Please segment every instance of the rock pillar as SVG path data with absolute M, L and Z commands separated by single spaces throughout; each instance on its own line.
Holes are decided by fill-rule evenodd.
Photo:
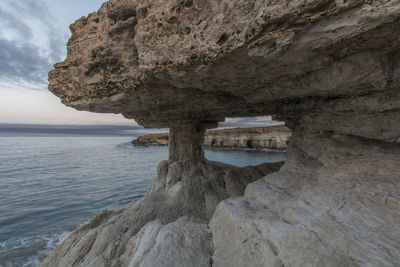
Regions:
M 169 142 L 168 146 L 169 150 L 169 160 L 172 161 L 195 160 L 204 160 L 204 156 L 203 145 L 205 133 L 206 128 L 210 127 L 210 124 L 198 123 L 188 123 L 184 124 L 175 125 L 170 127 L 169 136 Z

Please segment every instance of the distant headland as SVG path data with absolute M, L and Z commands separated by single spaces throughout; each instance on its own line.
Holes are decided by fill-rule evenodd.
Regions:
M 246 128 L 232 128 L 213 130 L 206 130 L 203 146 L 215 148 L 235 148 L 258 149 L 268 149 L 285 150 L 290 136 L 291 132 L 288 128 L 282 125 L 275 126 Z M 168 146 L 169 133 L 156 133 L 154 134 L 147 134 L 136 138 L 132 143 L 135 146 Z

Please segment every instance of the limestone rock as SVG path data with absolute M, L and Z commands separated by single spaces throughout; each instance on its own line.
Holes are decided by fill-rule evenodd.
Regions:
M 213 259 L 215 266 L 398 266 L 400 261 L 400 186 L 400 2 L 396 0 L 313 0 L 307 1 L 215 0 L 109 0 L 98 11 L 77 21 L 71 26 L 72 36 L 68 44 L 68 55 L 65 61 L 56 65 L 49 75 L 49 89 L 67 105 L 81 110 L 120 113 L 146 127 L 170 127 L 169 160 L 159 165 L 159 180 L 144 199 L 123 210 L 103 213 L 88 225 L 76 231 L 46 259 L 42 266 L 127 266 L 135 258 L 156 254 L 151 251 L 169 251 L 159 240 L 161 233 L 174 232 L 173 239 L 186 236 L 195 250 L 206 233 L 204 226 L 210 218 L 214 244 Z M 222 201 L 214 215 L 215 208 L 221 201 L 230 197 L 239 197 L 247 184 L 279 168 L 273 167 L 240 169 L 205 161 L 202 146 L 205 129 L 215 127 L 226 117 L 270 115 L 284 122 L 293 132 L 288 150 L 288 161 L 280 171 L 249 185 L 244 197 Z M 137 247 L 144 250 L 123 259 L 130 239 L 148 241 Z M 204 240 L 204 250 L 199 252 L 199 262 L 203 262 L 210 243 Z M 185 224 L 182 231 L 175 232 L 175 225 Z M 146 224 L 140 239 L 135 237 Z M 183 230 L 193 228 L 193 236 Z M 190 259 L 192 251 L 188 248 L 185 252 Z M 184 256 L 181 262 L 190 262 Z
M 371 99 L 384 98 L 391 89 L 397 97 L 399 55 L 400 15 L 399 1 L 331 0 L 294 1 L 234 0 L 211 1 L 171 0 L 109 0 L 98 11 L 78 20 L 71 26 L 72 36 L 68 43 L 68 55 L 65 61 L 56 65 L 49 75 L 49 89 L 62 99 L 63 103 L 76 109 L 102 112 L 121 113 L 147 127 L 170 127 L 179 122 L 209 121 L 222 121 L 226 117 L 243 116 L 274 115 L 287 121 L 289 126 L 307 111 L 320 113 L 320 109 L 330 109 L 340 117 L 340 112 L 357 112 L 360 118 L 346 116 L 361 125 L 363 116 L 376 117 L 383 109 L 396 111 L 396 100 L 384 99 L 385 105 L 364 107 L 370 95 Z M 333 108 L 331 103 L 336 101 L 353 101 Z M 396 112 L 390 124 L 398 123 Z M 383 125 L 376 125 L 374 131 L 380 130 Z M 363 136 L 372 136 L 371 132 Z
M 75 231 L 45 259 L 41 266 L 91 266 L 95 267 L 100 266 L 209 266 L 213 251 L 211 236 L 208 227 L 208 221 L 214 212 L 216 206 L 221 200 L 242 195 L 247 184 L 279 169 L 283 163 L 266 163 L 258 166 L 241 168 L 215 162 L 163 161 L 158 167 L 158 180 L 143 200 L 133 203 L 127 208 L 114 211 L 105 211 L 98 215 L 88 224 Z
M 290 130 L 283 126 L 270 126 L 266 127 L 244 128 L 234 128 L 214 130 L 206 130 L 203 146 L 217 148 L 253 148 L 260 149 L 264 148 L 282 150 L 286 149 L 287 143 L 291 134 Z M 138 146 L 148 146 L 152 145 L 159 146 L 168 146 L 168 133 L 157 133 L 155 134 L 149 134 L 141 136 L 132 141 L 133 145 Z
M 400 160 L 400 146 L 358 138 L 332 135 L 308 135 L 309 140 L 294 137 L 290 149 L 294 157 L 288 160 L 280 172 L 274 173 L 247 186 L 244 197 L 226 200 L 219 204 L 210 224 L 212 232 L 215 251 L 213 259 L 216 266 L 398 266 L 400 257 L 400 190 L 399 186 Z
M 225 148 L 252 148 L 261 149 L 263 148 L 281 150 L 285 150 L 291 134 L 291 130 L 282 125 L 276 126 L 261 127 L 249 128 L 235 128 L 229 129 L 207 130 L 205 137 L 204 146 L 208 147 Z
M 138 266 L 149 267 L 158 266 L 162 267 L 177 266 L 209 266 L 211 258 L 212 250 L 211 234 L 206 223 L 192 222 L 186 217 L 182 217 L 169 224 L 164 225 L 158 221 L 154 221 L 147 224 L 142 228 L 138 234 L 128 241 L 127 249 L 121 257 L 122 259 L 127 258 L 130 267 Z

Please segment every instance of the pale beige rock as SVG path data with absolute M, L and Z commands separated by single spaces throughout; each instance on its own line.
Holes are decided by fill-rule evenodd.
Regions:
M 186 217 L 183 217 L 165 226 L 158 221 L 154 221 L 144 226 L 138 234 L 132 240 L 128 241 L 127 248 L 132 250 L 127 250 L 121 258 L 126 256 L 129 260 L 133 256 L 128 266 L 130 267 L 143 266 L 153 267 L 154 266 L 166 267 L 173 266 L 209 266 L 212 253 L 212 247 L 211 234 L 206 223 L 193 222 Z
M 98 215 L 88 224 L 75 231 L 45 259 L 41 266 L 94 266 L 209 266 L 212 254 L 212 242 L 208 226 L 208 221 L 214 212 L 216 205 L 223 199 L 242 195 L 247 184 L 279 169 L 283 163 L 266 163 L 258 166 L 240 168 L 225 164 L 214 162 L 179 161 L 179 162 L 164 161 L 158 167 L 158 180 L 143 200 L 133 203 L 127 208 L 114 211 L 104 211 Z
M 49 89 L 63 100 L 63 104 L 88 111 L 121 113 L 147 127 L 171 127 L 178 123 L 223 121 L 226 116 L 252 116 L 269 114 L 276 115 L 292 123 L 300 116 L 299 105 L 306 103 L 306 109 L 317 111 L 338 98 L 354 99 L 374 93 L 378 97 L 384 97 L 390 89 L 395 89 L 398 75 L 398 56 L 400 28 L 400 7 L 398 1 L 330 0 L 294 1 L 234 0 L 211 1 L 173 0 L 144 1 L 128 0 L 112 0 L 104 4 L 99 11 L 77 21 L 71 26 L 72 36 L 68 44 L 68 55 L 65 61 L 56 65 L 49 75 Z M 353 112 L 365 114 L 364 110 L 354 105 Z M 346 106 L 336 107 L 334 112 L 343 112 Z M 370 107 L 372 112 L 379 112 L 377 107 Z
M 400 258 L 400 187 L 398 186 L 400 170 L 400 146 L 354 137 L 345 137 L 334 135 L 310 135 L 304 140 L 296 135 L 290 148 L 293 158 L 288 161 L 280 171 L 248 185 L 244 197 L 226 200 L 219 204 L 210 224 L 215 250 L 213 259 L 216 266 L 397 266 Z
M 251 148 L 262 149 L 264 148 L 278 150 L 285 150 L 291 134 L 290 130 L 282 125 L 276 126 L 261 127 L 249 128 L 236 128 L 230 129 L 210 130 L 206 132 L 205 137 L 204 146 L 208 147 L 225 148 Z

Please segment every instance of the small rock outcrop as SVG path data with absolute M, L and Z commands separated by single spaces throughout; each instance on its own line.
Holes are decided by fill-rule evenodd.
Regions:
M 170 127 L 169 161 L 160 165 L 158 182 L 144 199 L 123 210 L 104 213 L 66 239 L 44 262 L 42 266 L 329 266 L 399 266 L 400 255 L 400 2 L 396 0 L 295 0 L 291 1 L 237 0 L 109 0 L 98 11 L 78 20 L 71 26 L 72 36 L 68 43 L 68 54 L 65 61 L 56 65 L 49 75 L 49 89 L 67 105 L 80 110 L 109 113 L 120 113 L 146 127 Z M 272 115 L 292 130 L 287 161 L 280 171 L 267 175 L 280 167 L 267 165 L 267 171 L 252 169 L 242 172 L 237 168 L 206 162 L 202 146 L 206 129 L 213 128 L 227 117 L 246 117 Z
M 138 137 L 131 142 L 134 146 L 145 146 L 143 147 L 152 146 L 168 146 L 168 140 L 169 134 L 167 133 L 156 133 L 154 134 L 148 134 L 141 136 Z
M 265 148 L 270 149 L 282 150 L 286 149 L 289 138 L 291 134 L 290 130 L 283 126 L 267 126 L 269 127 L 246 128 L 234 128 L 215 130 L 206 130 L 203 146 L 215 148 L 252 148 L 261 149 Z M 148 146 L 152 145 L 157 146 L 168 146 L 169 133 L 157 133 L 155 134 L 149 134 L 141 136 L 132 141 L 132 144 L 136 146 Z

